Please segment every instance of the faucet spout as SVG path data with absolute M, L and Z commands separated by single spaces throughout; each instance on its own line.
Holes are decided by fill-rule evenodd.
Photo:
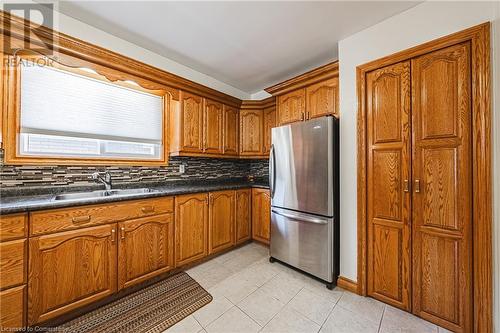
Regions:
M 97 172 L 96 172 L 92 174 L 92 179 L 97 182 L 103 183 L 105 186 L 105 190 L 108 191 L 112 189 L 112 183 L 111 174 L 108 172 L 105 173 L 104 178 Z

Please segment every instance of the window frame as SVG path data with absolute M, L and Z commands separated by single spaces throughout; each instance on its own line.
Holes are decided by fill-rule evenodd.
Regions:
M 163 166 L 168 165 L 169 150 L 168 131 L 169 112 L 173 97 L 168 88 L 166 89 L 160 85 L 152 82 L 146 82 L 142 79 L 138 80 L 132 75 L 100 66 L 87 66 L 82 62 L 81 67 L 93 69 L 96 73 L 89 72 L 76 68 L 62 65 L 52 61 L 49 65 L 64 71 L 76 73 L 87 77 L 160 96 L 163 98 L 163 118 L 161 159 L 146 159 L 126 157 L 95 157 L 41 156 L 21 155 L 19 150 L 20 138 L 20 121 L 21 111 L 20 107 L 21 89 L 20 81 L 21 77 L 21 60 L 34 61 L 47 58 L 39 56 L 13 56 L 7 55 L 4 60 L 2 68 L 4 79 L 3 94 L 4 100 L 3 131 L 4 164 L 9 165 L 84 165 L 143 166 Z M 136 82 L 138 86 L 126 82 L 128 80 Z

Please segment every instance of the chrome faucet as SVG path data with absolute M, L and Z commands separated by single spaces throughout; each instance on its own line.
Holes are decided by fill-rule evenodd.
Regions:
M 112 186 L 111 174 L 108 172 L 105 173 L 104 178 L 100 176 L 101 175 L 97 172 L 96 172 L 92 174 L 92 178 L 94 181 L 103 183 L 105 186 L 105 190 L 107 191 L 111 190 Z

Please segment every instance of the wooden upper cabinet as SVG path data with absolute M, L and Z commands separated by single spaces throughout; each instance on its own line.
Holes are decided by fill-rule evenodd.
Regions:
M 236 190 L 236 209 L 235 232 L 235 243 L 239 244 L 248 240 L 251 238 L 251 189 Z
M 279 124 L 282 125 L 295 122 L 305 120 L 306 94 L 306 89 L 299 89 L 294 91 L 278 96 L 278 114 Z
M 205 257 L 208 253 L 207 239 L 208 237 L 208 193 L 194 194 L 176 196 L 175 205 L 175 247 L 176 267 Z
M 180 123 L 181 138 L 180 147 L 181 151 L 194 152 L 202 153 L 203 149 L 202 141 L 203 139 L 203 98 L 199 96 L 181 91 L 180 97 L 181 109 L 181 125 Z
M 238 141 L 239 123 L 239 114 L 238 109 L 224 105 L 223 120 L 223 153 L 226 155 L 238 155 L 238 147 L 239 139 Z
M 274 126 L 275 128 L 277 124 L 276 117 L 276 108 L 274 107 L 268 107 L 270 108 L 265 108 L 263 111 L 263 152 L 264 156 L 269 154 L 272 142 L 271 137 L 271 131 Z
M 240 110 L 240 156 L 257 156 L 263 154 L 263 113 L 261 109 L 250 109 L 246 110 Z
M 339 109 L 338 102 L 339 104 L 338 91 L 338 78 L 336 77 L 311 85 L 306 88 L 306 119 L 310 119 L 330 115 L 339 116 Z
M 116 291 L 117 278 L 116 273 L 117 262 L 116 231 L 116 224 L 112 224 L 58 233 L 44 236 L 34 237 L 29 240 L 29 266 L 28 289 L 29 300 L 28 305 L 28 325 L 32 325 L 52 318 L 112 294 Z
M 205 99 L 203 117 L 203 151 L 207 153 L 216 154 L 223 154 L 223 106 L 221 103 L 213 101 L 209 99 Z
M 235 205 L 235 191 L 219 191 L 209 193 L 209 254 L 215 253 L 230 247 L 234 244 Z
M 157 275 L 168 271 L 174 267 L 174 225 L 173 214 L 164 214 L 154 216 L 126 221 L 118 224 L 118 231 L 119 235 L 118 246 L 118 289 L 125 288 L 143 281 Z
M 270 230 L 271 204 L 271 200 L 269 190 L 265 189 L 253 188 L 252 191 L 252 238 L 259 241 L 264 243 L 269 244 L 270 240 Z

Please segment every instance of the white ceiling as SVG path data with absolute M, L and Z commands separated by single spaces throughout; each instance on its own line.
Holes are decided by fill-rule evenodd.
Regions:
M 269 2 L 265 1 L 251 2 L 211 2 L 123 1 L 61 1 L 58 8 L 62 13 L 192 68 L 250 94 L 338 58 L 337 42 L 342 39 L 420 3 L 406 1 L 330 2 Z

